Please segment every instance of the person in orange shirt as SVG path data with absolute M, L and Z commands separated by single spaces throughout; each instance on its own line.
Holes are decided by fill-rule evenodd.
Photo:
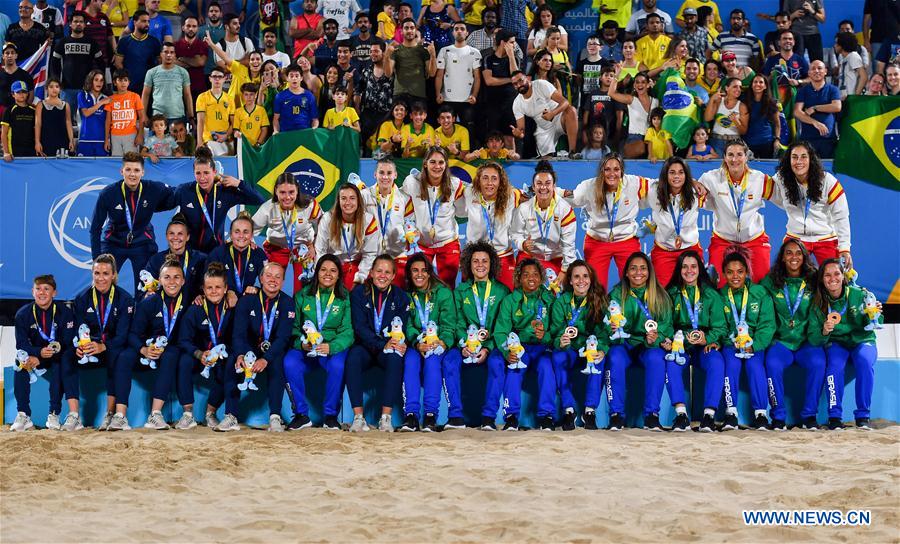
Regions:
M 127 89 L 130 81 L 126 70 L 122 69 L 114 73 L 114 78 L 115 91 L 110 98 L 110 102 L 105 107 L 107 112 L 105 138 L 104 146 L 111 156 L 122 156 L 128 151 L 138 152 L 142 146 L 144 137 L 143 130 L 138 128 L 144 126 L 144 109 L 140 96 Z

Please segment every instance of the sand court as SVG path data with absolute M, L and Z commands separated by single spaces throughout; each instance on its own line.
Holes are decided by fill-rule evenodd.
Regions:
M 434 542 L 455 541 L 558 542 L 687 541 L 900 542 L 900 426 L 883 423 L 875 431 L 807 432 L 651 433 L 634 429 L 616 434 L 604 431 L 491 433 L 474 430 L 388 435 L 376 432 L 359 435 L 315 429 L 278 435 L 250 429 L 224 435 L 201 428 L 186 432 L 64 433 L 49 431 L 0 434 L 0 542 L 272 542 L 321 541 Z M 753 527 L 743 524 L 744 509 L 786 509 L 871 510 L 870 527 Z

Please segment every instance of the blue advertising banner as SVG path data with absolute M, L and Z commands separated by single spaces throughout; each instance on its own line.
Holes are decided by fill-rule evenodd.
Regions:
M 4 209 L 0 221 L 0 298 L 30 298 L 32 277 L 52 272 L 57 278 L 60 298 L 70 298 L 89 284 L 90 243 L 89 232 L 93 209 L 100 190 L 106 185 L 120 179 L 120 161 L 115 159 L 21 159 L 9 164 L 0 164 L 0 200 Z M 880 188 L 844 175 L 839 176 L 850 203 L 853 240 L 852 254 L 863 285 L 874 291 L 880 300 L 887 301 L 893 290 L 892 302 L 900 302 L 900 215 L 900 193 Z M 193 180 L 192 163 L 187 159 L 169 159 L 155 165 L 147 163 L 146 178 L 177 185 Z M 572 189 L 583 179 L 594 177 L 597 166 L 595 162 L 568 161 L 555 163 L 560 187 Z M 786 215 L 776 207 L 768 204 L 763 211 L 774 255 L 785 233 Z M 507 164 L 507 172 L 517 188 L 530 183 L 535 162 L 522 161 Z M 660 166 L 643 161 L 628 161 L 625 172 L 653 178 L 658 177 Z M 708 247 L 713 218 L 709 212 L 700 212 L 701 245 Z M 159 246 L 165 248 L 164 227 L 172 214 L 162 212 L 154 220 Z M 374 161 L 362 160 L 360 177 L 368 183 L 374 182 Z M 693 177 L 720 166 L 717 162 L 691 162 Z M 236 175 L 238 162 L 232 157 L 221 160 L 225 173 Z M 754 161 L 753 167 L 770 174 L 775 172 L 776 162 Z M 642 240 L 643 250 L 648 253 L 653 246 L 652 236 Z M 121 282 L 130 284 L 130 267 L 124 267 Z M 583 247 L 584 229 L 579 224 L 578 247 Z M 617 281 L 613 270 L 611 284 Z M 459 226 L 464 237 L 465 224 Z

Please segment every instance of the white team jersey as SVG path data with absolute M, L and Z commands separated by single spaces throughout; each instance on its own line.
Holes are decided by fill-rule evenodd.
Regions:
M 456 217 L 467 217 L 464 194 L 465 186 L 457 177 L 451 177 L 451 195 L 447 202 L 440 202 L 439 187 L 429 186 L 427 190 L 427 199 L 423 200 L 420 193 L 420 183 L 417 177 L 410 175 L 404 181 L 402 189 L 410 198 L 413 204 L 416 223 L 420 234 L 420 244 L 425 247 L 434 248 L 441 247 L 458 239 L 459 235 Z
M 411 200 L 405 193 L 395 186 L 389 196 L 385 198 L 379 194 L 377 184 L 362 190 L 361 192 L 367 213 L 375 218 L 377 226 L 376 236 L 378 253 L 386 253 L 395 258 L 405 255 L 408 246 L 405 240 L 405 231 L 404 222 L 406 218 L 413 217 L 414 212 Z
M 516 208 L 510 230 L 512 244 L 517 250 L 522 251 L 525 240 L 530 239 L 534 242 L 534 249 L 529 255 L 542 260 L 551 260 L 562 258 L 561 268 L 565 271 L 576 258 L 575 246 L 577 227 L 577 219 L 573 208 L 563 198 L 554 198 L 545 210 L 538 209 L 536 197 L 523 203 Z
M 705 199 L 695 194 L 694 204 L 690 209 L 682 210 L 682 199 L 681 194 L 672 196 L 671 201 L 664 209 L 660 205 L 656 194 L 658 179 L 650 179 L 649 190 L 643 207 L 649 207 L 652 211 L 652 220 L 657 226 L 654 236 L 655 244 L 665 250 L 672 251 L 693 246 L 699 242 L 699 231 L 698 227 L 699 211 L 702 207 Z M 676 245 L 676 237 L 680 237 L 681 241 L 680 247 Z M 680 227 L 676 233 L 676 223 L 680 223 Z
M 839 249 L 849 251 L 851 246 L 851 233 L 847 198 L 840 182 L 831 173 L 825 173 L 822 196 L 817 202 L 809 202 L 809 208 L 807 213 L 807 185 L 800 185 L 800 202 L 796 205 L 789 203 L 782 179 L 778 174 L 773 178 L 774 186 L 770 200 L 775 205 L 785 210 L 788 218 L 786 235 L 800 239 L 805 242 L 813 242 L 833 239 L 837 236 Z
M 705 172 L 698 181 L 709 191 L 704 206 L 714 212 L 713 230 L 716 235 L 728 241 L 739 243 L 750 241 L 765 233 L 764 219 L 760 211 L 764 206 L 764 200 L 771 196 L 773 184 L 772 178 L 762 172 L 747 168 L 743 178 L 732 184 L 728 172 L 723 168 Z M 741 213 L 737 213 L 740 207 Z
M 345 29 L 350 28 L 353 24 L 350 13 L 357 13 L 362 10 L 356 0 L 319 0 L 317 10 L 325 19 L 335 19 L 338 23 L 338 31 L 337 40 L 350 39 L 350 34 L 346 33 Z
M 296 210 L 296 216 L 291 212 L 282 210 L 278 203 L 268 200 L 263 203 L 252 217 L 254 225 L 254 236 L 260 235 L 263 229 L 267 229 L 266 238 L 268 242 L 281 247 L 288 247 L 285 226 L 287 221 L 287 230 L 291 231 L 290 220 L 294 218 L 294 244 L 315 242 L 316 230 L 316 225 L 322 216 L 321 208 L 316 200 L 312 199 L 311 203 L 304 209 Z
M 607 192 L 606 201 L 598 208 L 595 201 L 596 186 L 598 182 L 593 178 L 584 179 L 576 188 L 570 202 L 572 206 L 581 208 L 588 214 L 587 235 L 596 240 L 618 242 L 635 237 L 638 228 L 636 220 L 642 199 L 646 197 L 649 189 L 649 182 L 647 178 L 626 174 L 621 182 L 618 190 Z
M 320 221 L 315 243 L 316 253 L 318 257 L 328 254 L 336 255 L 342 263 L 353 262 L 359 262 L 358 271 L 353 279 L 356 284 L 364 282 L 368 275 L 378 251 L 377 222 L 369 213 L 365 213 L 364 218 L 365 229 L 363 235 L 362 244 L 357 241 L 351 225 L 347 224 L 343 228 L 341 239 L 336 242 L 330 238 L 330 226 L 333 219 L 331 211 L 325 213 Z
M 511 255 L 513 249 L 510 237 L 510 227 L 514 213 L 521 199 L 521 191 L 511 187 L 503 217 L 496 217 L 494 201 L 486 202 L 474 190 L 472 186 L 468 186 L 464 190 L 466 213 L 468 220 L 466 230 L 467 242 L 473 242 L 482 240 L 489 241 L 500 257 Z

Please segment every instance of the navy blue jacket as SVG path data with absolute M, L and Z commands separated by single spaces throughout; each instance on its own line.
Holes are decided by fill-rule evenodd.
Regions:
M 282 292 L 274 299 L 270 299 L 261 292 L 257 295 L 244 296 L 238 302 L 234 311 L 234 328 L 232 337 L 235 356 L 243 355 L 252 350 L 260 357 L 270 362 L 282 360 L 289 346 L 292 333 L 292 328 L 296 313 L 294 301 L 290 296 Z M 268 351 L 261 352 L 260 345 L 263 341 L 263 307 L 260 302 L 260 295 L 269 304 L 268 309 L 272 311 L 272 303 L 277 302 L 274 321 L 269 339 L 271 345 Z
M 73 349 L 72 340 L 75 334 L 74 316 L 71 310 L 64 302 L 54 301 L 48 310 L 43 310 L 34 303 L 25 305 L 16 312 L 14 321 L 15 325 L 16 349 L 25 351 L 31 356 L 40 358 L 40 351 L 50 343 L 43 339 L 38 330 L 39 326 L 49 338 L 53 322 L 56 326 L 54 340 L 60 343 L 63 350 Z
M 235 276 L 236 268 L 241 271 L 242 285 L 244 290 L 249 286 L 255 286 L 266 258 L 265 252 L 259 246 L 255 249 L 248 248 L 241 252 L 234 250 L 235 258 L 240 261 L 240 266 L 236 267 L 229 250 L 232 246 L 231 242 L 219 246 L 209 253 L 206 262 L 207 266 L 213 262 L 219 262 L 223 264 L 226 270 L 226 277 L 229 290 L 237 292 L 240 297 L 244 291 L 238 292 Z M 249 251 L 249 264 L 247 255 Z
M 189 255 L 188 262 L 188 267 L 185 273 L 185 293 L 192 301 L 197 295 L 202 294 L 203 277 L 206 267 L 207 255 L 202 252 L 186 248 L 185 253 Z M 159 280 L 159 272 L 166 258 L 170 254 L 168 249 L 157 253 L 151 257 L 146 266 L 145 269 L 149 271 L 155 279 Z M 144 298 L 145 294 L 143 292 L 136 294 L 139 300 Z
M 166 335 L 162 312 L 170 308 L 177 309 L 176 302 L 178 297 L 171 298 L 161 292 L 146 298 L 137 304 L 133 321 L 128 336 L 128 346 L 137 351 L 146 346 L 146 340 Z M 188 298 L 182 297 L 180 308 L 175 320 L 175 324 L 170 335 L 168 335 L 169 345 L 166 349 L 173 349 L 177 347 L 178 337 L 180 330 L 180 324 L 185 312 L 192 303 Z M 163 308 L 164 302 L 167 308 Z
M 383 333 L 383 328 L 390 328 L 391 321 L 395 316 L 399 316 L 403 322 L 404 332 L 409 315 L 410 298 L 402 289 L 392 286 L 387 292 L 384 302 L 384 311 L 381 330 L 375 330 L 375 306 L 372 294 L 366 295 L 367 285 L 358 285 L 350 293 L 351 311 L 351 317 L 356 338 L 358 344 L 373 352 L 382 350 L 387 341 Z M 378 290 L 373 286 L 375 303 L 378 301 Z
M 204 199 L 204 203 L 215 228 L 213 233 L 209 226 L 203 213 L 197 195 L 197 182 L 189 182 L 179 185 L 175 191 L 175 197 L 181 213 L 186 217 L 188 228 L 191 235 L 189 242 L 189 247 L 208 253 L 224 242 L 224 226 L 228 210 L 237 205 L 250 205 L 257 206 L 263 203 L 263 198 L 250 183 L 242 180 L 237 188 L 233 188 L 216 185 L 213 191 L 205 193 L 201 188 L 200 192 Z M 210 196 L 215 192 L 215 202 Z
M 222 321 L 221 329 L 217 334 L 217 343 L 223 343 L 230 347 L 232 343 L 232 336 L 234 309 L 224 309 L 224 298 L 217 306 L 207 301 L 208 317 L 202 305 L 191 305 L 180 319 L 179 346 L 183 352 L 191 354 L 197 350 L 205 351 L 210 349 L 215 345 L 211 340 L 209 325 L 211 324 L 214 330 L 219 330 L 219 320 L 216 316 L 220 317 Z
M 134 300 L 130 293 L 117 286 L 105 295 L 97 293 L 98 307 L 94 308 L 92 286 L 86 289 L 74 299 L 75 335 L 80 324 L 87 324 L 91 331 L 91 339 L 96 342 L 104 343 L 109 350 L 120 351 L 126 347 L 130 327 L 134 312 Z M 109 299 L 108 294 L 113 294 L 112 308 L 109 312 L 109 318 L 105 330 L 101 332 L 99 311 L 105 311 Z
M 130 191 L 121 180 L 104 188 L 100 193 L 93 215 L 90 232 L 92 257 L 95 258 L 102 253 L 107 252 L 110 245 L 117 247 L 152 247 L 152 254 L 158 250 L 151 220 L 155 212 L 171 210 L 176 206 L 174 190 L 164 183 L 146 180 L 141 181 L 142 187 L 137 191 Z M 137 207 L 134 219 L 132 241 L 128 245 L 127 238 L 129 230 L 125 213 L 133 213 L 131 206 L 132 198 Z M 103 229 L 108 218 L 109 224 Z M 122 193 L 124 187 L 125 199 Z M 101 240 L 101 228 L 103 231 Z

